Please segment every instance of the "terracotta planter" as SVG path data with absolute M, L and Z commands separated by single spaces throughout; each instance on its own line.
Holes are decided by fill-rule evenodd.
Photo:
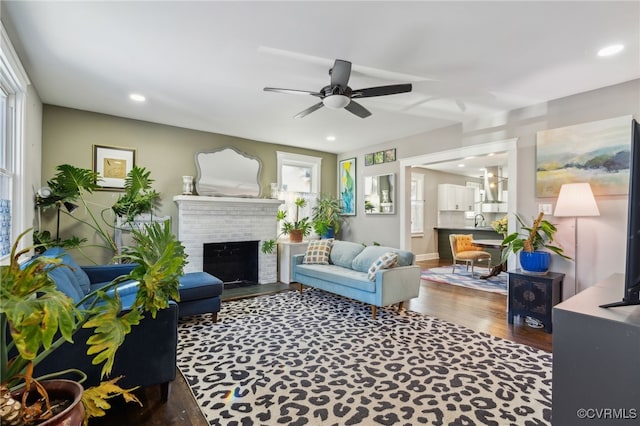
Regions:
M 83 386 L 74 381 L 61 379 L 40 382 L 48 393 L 50 400 L 57 399 L 67 399 L 73 402 L 66 409 L 47 420 L 36 424 L 38 426 L 81 426 L 85 415 L 85 411 L 81 399 L 83 392 Z M 14 399 L 20 400 L 22 397 L 22 391 L 19 391 L 14 394 Z
M 291 230 L 289 233 L 289 241 L 292 242 L 302 242 L 303 238 L 303 234 L 302 230 Z

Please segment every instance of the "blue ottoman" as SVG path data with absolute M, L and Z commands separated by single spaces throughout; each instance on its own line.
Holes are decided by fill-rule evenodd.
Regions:
M 221 306 L 221 296 L 223 289 L 223 282 L 215 276 L 205 272 L 191 272 L 184 275 L 180 278 L 179 295 L 180 293 L 179 310 L 179 317 L 181 317 L 206 313 L 211 313 L 213 322 L 217 322 L 217 316 Z

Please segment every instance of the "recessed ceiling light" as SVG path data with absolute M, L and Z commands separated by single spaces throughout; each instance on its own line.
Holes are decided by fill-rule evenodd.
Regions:
M 465 167 L 465 165 L 461 163 L 457 165 L 457 166 L 461 168 Z
M 625 48 L 622 44 L 615 44 L 613 45 L 607 46 L 603 48 L 598 51 L 598 56 L 602 57 L 611 56 L 616 54 L 620 52 Z
M 146 101 L 146 97 L 140 94 L 134 93 L 133 93 L 129 95 L 129 97 L 130 99 L 136 102 L 144 102 Z
M 336 137 L 332 135 L 330 135 L 326 137 L 326 140 L 329 141 L 335 141 L 336 139 Z

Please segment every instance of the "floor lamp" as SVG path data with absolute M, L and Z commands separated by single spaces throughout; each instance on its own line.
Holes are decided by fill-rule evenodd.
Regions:
M 556 217 L 574 217 L 574 229 L 575 235 L 574 242 L 575 246 L 574 257 L 574 278 L 575 276 L 574 291 L 576 295 L 579 289 L 578 274 L 578 217 L 595 216 L 600 216 L 599 212 L 591 187 L 589 183 L 571 183 L 562 185 L 560 191 L 553 216 Z

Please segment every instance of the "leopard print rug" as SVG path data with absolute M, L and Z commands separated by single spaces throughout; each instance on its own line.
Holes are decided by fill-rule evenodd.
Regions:
M 291 291 L 274 295 L 223 303 L 218 324 L 212 323 L 208 315 L 192 316 L 179 324 L 178 364 L 210 425 L 479 425 L 551 425 L 551 378 L 552 356 L 545 352 L 434 318 L 408 311 L 399 314 L 393 309 L 378 309 L 378 319 L 372 320 L 370 306 L 314 289 L 306 289 L 303 294 Z

